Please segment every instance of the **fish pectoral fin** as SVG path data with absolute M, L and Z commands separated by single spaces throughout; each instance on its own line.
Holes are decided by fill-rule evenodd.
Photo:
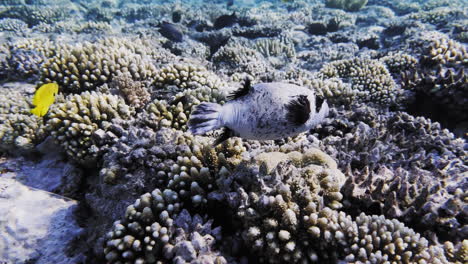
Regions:
M 227 98 L 229 100 L 234 100 L 239 98 L 248 94 L 251 89 L 251 80 L 248 78 L 246 78 L 242 87 L 228 95 Z
M 306 95 L 300 95 L 296 97 L 297 98 L 291 100 L 286 106 L 287 112 L 286 116 L 287 120 L 296 125 L 301 125 L 305 123 L 306 123 L 310 116 L 311 109 L 310 107 L 310 103 Z
M 230 137 L 234 136 L 234 134 L 232 130 L 227 127 L 223 127 L 223 131 L 222 132 L 216 139 L 213 144 L 213 148 L 214 147 L 230 138 Z

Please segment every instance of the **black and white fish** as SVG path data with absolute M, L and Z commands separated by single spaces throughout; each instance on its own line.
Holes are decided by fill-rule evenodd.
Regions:
M 286 83 L 261 83 L 251 86 L 250 81 L 246 81 L 243 87 L 235 92 L 227 99 L 231 99 L 223 105 L 205 102 L 197 106 L 190 116 L 188 124 L 190 132 L 196 135 L 200 135 L 219 128 L 224 128 L 223 132 L 213 145 L 216 145 L 224 141 L 233 136 L 236 136 L 247 139 L 262 140 L 273 140 L 296 135 L 311 129 L 319 123 L 328 115 L 329 109 L 325 100 L 317 113 L 316 109 L 316 99 L 313 91 L 303 87 Z

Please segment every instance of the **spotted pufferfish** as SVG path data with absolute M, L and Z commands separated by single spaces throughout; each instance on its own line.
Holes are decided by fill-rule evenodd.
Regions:
M 252 86 L 249 80 L 245 80 L 244 86 L 227 97 L 229 101 L 222 105 L 214 103 L 204 102 L 197 106 L 191 114 L 188 123 L 189 131 L 196 136 L 221 128 L 225 129 L 213 143 L 216 145 L 234 136 L 246 139 L 261 140 L 274 140 L 294 136 L 311 129 L 321 122 L 328 115 L 329 109 L 328 104 L 324 100 L 317 114 L 316 107 L 316 99 L 313 91 L 303 87 L 287 83 L 260 83 Z

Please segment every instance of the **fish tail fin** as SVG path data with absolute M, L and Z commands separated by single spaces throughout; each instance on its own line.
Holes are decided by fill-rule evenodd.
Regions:
M 314 127 L 320 123 L 328 116 L 329 112 L 329 107 L 326 101 L 327 100 L 324 100 L 319 111 L 313 119 L 313 121 L 311 125 L 311 127 Z
M 38 106 L 30 110 L 31 113 L 39 117 L 42 117 L 46 115 L 48 111 L 49 108 L 47 107 L 40 107 Z
M 221 105 L 214 103 L 203 102 L 195 108 L 195 109 L 191 114 L 188 123 L 189 130 L 192 134 L 196 135 L 200 135 L 219 128 L 223 126 L 220 121 L 220 117 Z
M 41 112 L 42 112 L 40 108 L 38 107 L 36 107 L 32 109 L 31 108 L 30 112 L 35 115 L 39 117 L 43 116 L 41 114 Z

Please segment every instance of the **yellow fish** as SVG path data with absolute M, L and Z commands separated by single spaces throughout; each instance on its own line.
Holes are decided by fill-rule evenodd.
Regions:
M 33 100 L 33 105 L 36 107 L 30 111 L 31 113 L 40 117 L 44 116 L 48 111 L 51 104 L 52 105 L 53 104 L 55 100 L 55 96 L 58 92 L 58 85 L 55 83 L 49 83 L 43 85 L 38 89 L 36 91 Z

